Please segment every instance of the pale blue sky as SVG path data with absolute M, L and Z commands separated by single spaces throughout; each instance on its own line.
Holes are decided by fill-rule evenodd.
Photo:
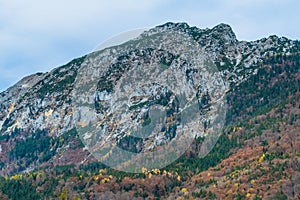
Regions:
M 100 43 L 118 33 L 138 28 L 151 27 L 170 21 L 179 22 L 185 22 L 200 28 L 212 27 L 222 22 L 230 24 L 235 32 L 239 40 L 256 40 L 274 34 L 294 39 L 300 39 L 300 28 L 299 24 L 300 14 L 299 10 L 300 6 L 300 0 L 198 0 L 99 0 L 55 0 L 49 1 L 25 0 L 0 0 L 0 91 L 4 90 L 25 76 L 40 71 L 44 72 L 61 65 L 76 57 L 81 56 L 91 51 Z

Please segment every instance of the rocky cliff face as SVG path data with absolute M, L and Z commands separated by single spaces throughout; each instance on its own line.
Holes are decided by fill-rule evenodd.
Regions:
M 74 60 L 47 73 L 34 74 L 21 80 L 15 85 L 0 94 L 0 127 L 1 137 L 7 139 L 1 141 L 2 149 L 0 147 L 3 163 L 20 158 L 14 147 L 21 141 L 27 141 L 32 135 L 40 130 L 46 131 L 40 137 L 52 140 L 44 146 L 52 150 L 45 162 L 52 158 L 52 162 L 57 162 L 62 156 L 64 151 L 70 149 L 69 143 L 59 142 L 65 133 L 70 133 L 77 123 L 79 129 L 92 122 L 101 124 L 103 132 L 99 135 L 74 135 L 74 138 L 83 138 L 85 145 L 91 148 L 95 145 L 95 140 L 104 141 L 108 138 L 121 146 L 126 146 L 137 152 L 148 151 L 160 145 L 168 142 L 177 136 L 176 130 L 180 130 L 179 106 L 180 102 L 176 97 L 182 90 L 194 95 L 197 106 L 208 114 L 217 110 L 205 111 L 205 98 L 209 93 L 209 104 L 214 105 L 224 94 L 234 94 L 235 88 L 256 76 L 265 60 L 278 55 L 291 56 L 299 52 L 299 42 L 273 36 L 256 41 L 238 41 L 230 26 L 221 24 L 211 29 L 201 29 L 182 23 L 167 23 L 145 32 L 137 38 L 115 47 L 111 47 Z M 129 135 L 125 132 L 138 124 L 142 127 L 148 125 L 151 109 L 154 105 L 162 107 L 167 114 L 167 119 L 158 134 L 149 133 L 142 141 L 138 140 L 130 147 L 124 139 Z M 154 83 L 149 79 L 142 81 L 130 79 L 126 79 L 126 75 L 132 77 L 134 72 L 139 66 L 143 66 L 144 70 L 138 69 L 142 73 L 134 76 L 138 78 L 149 77 L 151 73 L 158 73 L 161 81 Z M 35 166 L 38 159 L 41 163 L 41 157 L 46 154 L 42 151 L 33 153 L 37 156 L 30 164 L 17 164 L 24 169 Z M 202 129 L 192 136 L 196 137 L 208 134 L 206 125 L 208 121 L 204 113 L 201 119 Z M 172 69 L 166 74 L 151 71 L 153 66 L 160 66 L 162 71 L 166 69 Z M 174 83 L 165 80 L 171 75 L 182 81 Z M 122 91 L 122 86 L 127 92 L 115 94 L 115 91 Z M 94 108 L 92 117 L 90 114 L 90 108 Z M 124 97 L 124 102 L 116 102 Z M 224 119 L 224 123 L 230 123 L 230 121 Z M 188 94 L 185 94 L 184 99 L 188 99 Z M 89 104 L 86 108 L 82 102 Z M 14 171 L 10 168 L 7 172 Z M 169 82 L 171 89 L 167 87 Z M 117 115 L 120 111 L 123 115 Z M 82 162 L 83 158 L 76 162 Z M 127 88 L 123 87 L 126 82 Z M 64 148 L 63 152 L 58 151 Z M 89 86 L 89 82 L 94 84 Z
M 73 126 L 71 122 L 72 112 L 70 107 L 72 100 L 71 92 L 73 88 L 77 72 L 85 58 L 83 57 L 74 60 L 64 66 L 56 68 L 50 72 L 42 74 L 42 73 L 32 75 L 23 79 L 13 86 L 0 94 L 1 102 L 0 129 L 2 133 L 11 131 L 15 128 L 26 129 L 50 129 L 58 135 L 67 130 L 70 130 Z M 223 76 L 231 83 L 238 84 L 257 72 L 257 63 L 262 62 L 264 58 L 277 54 L 281 52 L 287 55 L 297 51 L 296 42 L 287 39 L 274 36 L 251 42 L 238 41 L 230 26 L 223 24 L 218 25 L 212 29 L 199 29 L 196 27 L 190 27 L 184 23 L 175 24 L 173 23 L 169 23 L 153 28 L 141 36 L 139 40 L 149 40 L 147 37 L 170 30 L 174 33 L 182 33 L 196 41 L 206 54 L 213 60 Z M 156 62 L 162 60 L 163 52 L 159 54 L 155 55 Z M 168 40 L 174 40 L 174 38 L 164 38 L 165 45 L 168 45 Z M 149 58 L 153 55 L 149 52 Z M 99 66 L 95 65 L 100 68 L 104 65 Z M 108 52 L 103 52 L 104 55 Z M 99 87 L 106 87 L 104 85 Z

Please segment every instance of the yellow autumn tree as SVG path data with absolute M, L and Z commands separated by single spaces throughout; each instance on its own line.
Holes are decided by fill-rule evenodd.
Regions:
M 59 197 L 60 200 L 67 200 L 67 190 L 68 189 L 64 188 L 61 193 Z

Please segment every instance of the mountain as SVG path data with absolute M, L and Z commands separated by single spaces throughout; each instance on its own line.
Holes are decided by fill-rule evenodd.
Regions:
M 24 191 L 12 189 L 24 184 L 27 191 L 24 199 L 30 192 L 31 198 L 79 198 L 84 199 L 147 198 L 211 198 L 222 199 L 299 198 L 300 187 L 299 183 L 300 121 L 300 78 L 300 42 L 281 37 L 273 36 L 250 42 L 238 40 L 229 25 L 220 24 L 211 29 L 200 29 L 184 23 L 174 23 L 170 22 L 146 31 L 136 38 L 120 45 L 100 50 L 76 59 L 47 73 L 39 73 L 24 78 L 7 90 L 0 94 L 0 157 L 1 175 L 6 177 L 0 180 L 0 196 L 16 199 Z M 135 153 L 146 153 L 158 149 L 162 158 L 177 149 L 181 158 L 173 157 L 166 161 L 169 165 L 160 170 L 156 169 L 156 164 L 138 174 L 122 173 L 108 167 L 115 158 L 108 153 L 98 153 L 98 145 L 112 145 L 133 153 L 128 155 L 121 154 L 121 163 L 113 163 L 115 169 L 117 164 L 124 167 L 132 166 L 125 161 Z M 166 115 L 166 120 L 158 132 L 152 125 L 157 117 L 160 121 L 160 111 Z M 180 138 L 176 146 L 169 149 L 160 149 L 162 145 L 172 143 L 176 138 Z M 101 127 L 101 132 L 90 135 L 86 127 Z M 197 130 L 188 135 L 182 134 L 193 131 L 196 116 L 201 122 Z M 218 140 L 206 141 L 213 132 L 217 133 Z M 128 132 L 134 133 L 141 132 L 148 136 L 132 137 Z M 207 143 L 212 147 L 204 151 L 200 146 Z M 184 110 L 184 106 L 191 102 L 192 106 Z M 184 124 L 190 131 L 183 131 Z M 198 157 L 199 153 L 203 153 L 206 157 Z M 184 146 L 185 142 L 189 142 L 189 147 Z M 137 126 L 139 131 L 132 131 Z M 190 93 L 193 97 L 188 101 Z M 168 77 L 175 78 L 174 82 Z

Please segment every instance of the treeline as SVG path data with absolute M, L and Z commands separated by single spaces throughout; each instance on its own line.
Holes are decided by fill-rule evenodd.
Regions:
M 57 149 L 62 147 L 67 144 L 69 144 L 71 148 L 75 149 L 76 148 L 82 148 L 83 145 L 78 136 L 76 129 L 73 129 L 58 137 L 50 137 L 47 130 L 39 130 L 29 135 L 29 137 L 22 139 L 21 135 L 25 135 L 19 130 L 13 132 L 14 136 L 19 136 L 13 138 L 12 136 L 8 136 L 8 138 L 4 135 L 2 139 L 9 140 L 10 138 L 14 141 L 15 145 L 13 149 L 9 153 L 9 158 L 10 162 L 18 160 L 17 164 L 19 168 L 14 172 L 19 172 L 24 170 L 32 164 L 36 162 L 41 163 L 45 162 L 51 159 L 56 153 Z
M 300 54 L 295 54 L 290 56 L 280 55 L 272 56 L 264 61 L 259 68 L 257 74 L 253 75 L 246 81 L 231 90 L 227 95 L 227 100 L 229 107 L 226 118 L 226 123 L 229 124 L 239 119 L 246 119 L 266 112 L 283 101 L 287 99 L 288 96 L 300 91 L 300 79 L 296 76 L 300 76 L 299 69 L 300 71 Z
M 6 179 L 2 177 L 0 179 L 0 190 L 3 194 L 7 195 L 10 199 L 15 200 L 37 200 L 41 199 L 41 196 L 37 194 L 36 189 L 36 188 L 32 186 L 32 183 L 24 179 L 15 180 L 11 179 Z

